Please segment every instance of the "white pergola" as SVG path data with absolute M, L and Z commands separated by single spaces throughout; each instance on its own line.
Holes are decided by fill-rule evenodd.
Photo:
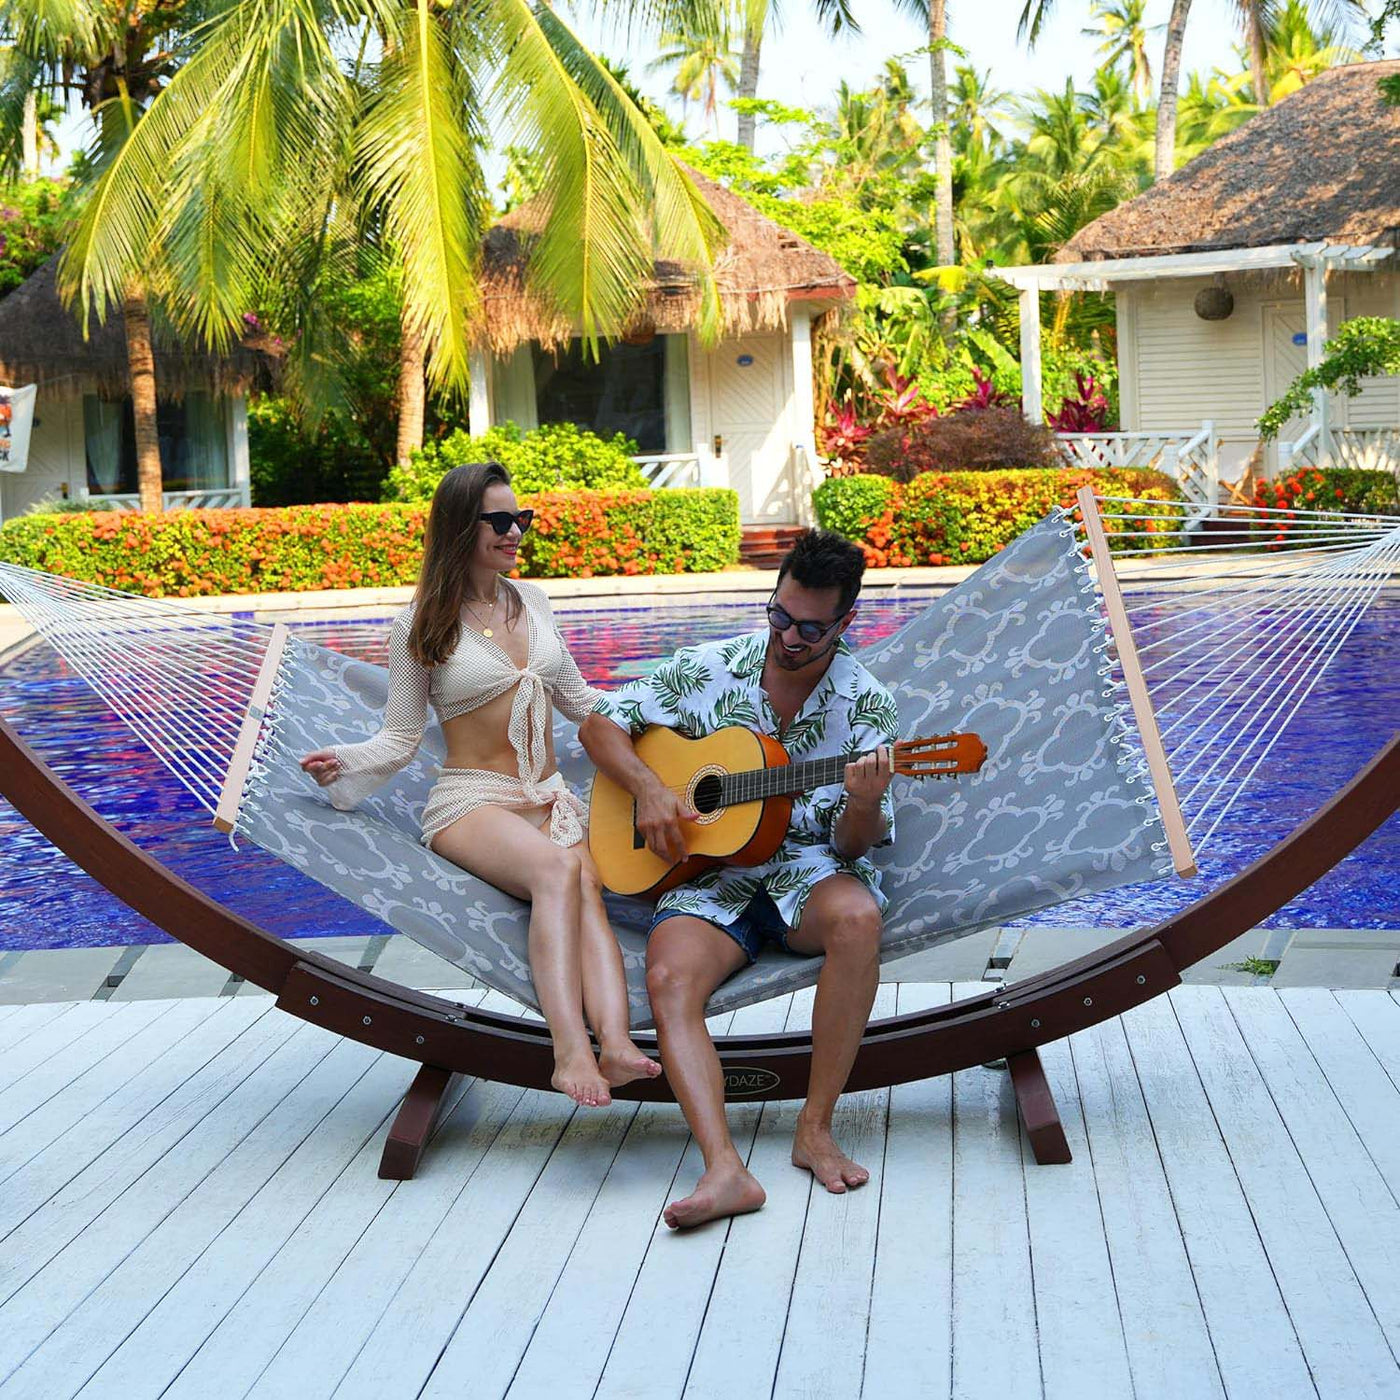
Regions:
M 1367 271 L 1392 256 L 1393 248 L 1368 245 L 1339 244 L 1321 241 L 1177 254 L 1109 259 L 1090 262 L 1033 265 L 988 269 L 989 273 L 1019 288 L 1023 412 L 1033 422 L 1043 421 L 1039 295 L 1043 290 L 1106 291 L 1123 282 L 1206 276 L 1297 267 L 1303 270 L 1308 368 L 1321 363 L 1327 338 L 1327 275 L 1330 270 Z M 1313 420 L 1324 436 L 1328 433 L 1326 393 L 1315 393 Z

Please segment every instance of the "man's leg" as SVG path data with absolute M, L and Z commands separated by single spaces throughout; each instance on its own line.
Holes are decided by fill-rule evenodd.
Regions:
M 658 1042 L 664 1072 L 702 1152 L 706 1169 L 692 1195 L 668 1204 L 663 1217 L 671 1228 L 691 1227 L 712 1219 L 759 1209 L 766 1197 L 761 1187 L 747 1170 L 732 1142 L 726 1120 L 721 1062 L 705 1024 L 704 1007 L 710 995 L 724 980 L 747 963 L 746 953 L 731 937 L 708 922 L 686 915 L 676 915 L 657 924 L 648 943 L 647 987 L 658 1030 Z
M 812 1024 L 813 1047 L 808 1096 L 798 1120 L 792 1156 L 793 1164 L 810 1170 L 829 1192 L 840 1193 L 869 1181 L 869 1172 L 841 1153 L 831 1134 L 832 1112 L 849 1075 L 873 1006 L 879 975 L 878 956 L 882 922 L 877 902 L 868 889 L 853 877 L 839 874 L 822 879 L 809 894 L 797 928 L 787 935 L 788 944 L 796 952 L 825 955 L 816 990 Z

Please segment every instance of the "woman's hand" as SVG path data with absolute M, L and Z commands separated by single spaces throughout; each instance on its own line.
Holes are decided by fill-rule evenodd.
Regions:
M 327 786 L 336 781 L 341 775 L 341 764 L 337 756 L 329 750 L 320 750 L 305 755 L 299 761 L 301 768 L 315 779 L 320 786 Z

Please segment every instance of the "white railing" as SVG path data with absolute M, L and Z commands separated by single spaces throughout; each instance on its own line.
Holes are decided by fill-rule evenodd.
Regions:
M 640 454 L 633 458 L 654 489 L 696 487 L 702 484 L 699 458 L 695 453 Z
M 1212 422 L 1207 420 L 1199 430 L 1167 430 L 1148 432 L 1058 433 L 1056 437 L 1062 454 L 1070 465 L 1098 469 L 1146 468 L 1160 470 L 1177 480 L 1188 500 L 1199 505 L 1213 505 L 1218 495 L 1220 439 Z
M 1400 427 L 1360 428 L 1330 428 L 1325 434 L 1319 424 L 1312 424 L 1295 441 L 1278 443 L 1278 469 L 1281 474 L 1303 467 L 1337 466 L 1347 468 L 1400 472 Z
M 162 492 L 163 509 L 245 507 L 251 504 L 247 486 L 206 490 Z M 90 494 L 86 497 L 95 507 L 120 510 L 140 508 L 140 493 L 124 494 Z

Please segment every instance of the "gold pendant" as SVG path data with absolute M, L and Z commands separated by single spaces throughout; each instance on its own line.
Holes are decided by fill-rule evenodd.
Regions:
M 494 634 L 492 629 L 489 626 L 483 629 L 482 635 L 487 638 L 492 638 Z

